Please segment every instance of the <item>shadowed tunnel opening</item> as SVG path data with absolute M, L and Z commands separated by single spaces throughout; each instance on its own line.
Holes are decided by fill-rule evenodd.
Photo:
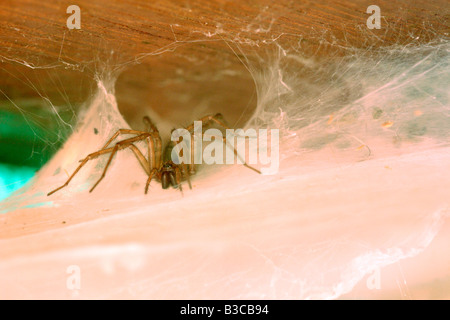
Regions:
M 172 52 L 146 58 L 144 63 L 129 67 L 122 72 L 118 78 L 115 87 L 115 93 L 119 109 L 121 113 L 132 128 L 142 128 L 142 118 L 146 115 L 152 119 L 162 134 L 169 134 L 171 129 L 186 127 L 203 116 L 211 114 L 221 113 L 230 127 L 237 128 L 243 128 L 255 111 L 257 98 L 255 86 L 252 76 L 240 59 L 223 41 L 184 44 Z

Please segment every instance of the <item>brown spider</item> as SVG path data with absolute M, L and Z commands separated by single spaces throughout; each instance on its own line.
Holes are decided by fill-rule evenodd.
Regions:
M 148 177 L 145 188 L 145 194 L 147 194 L 150 182 L 155 177 L 161 184 L 163 189 L 167 189 L 171 186 L 182 191 L 181 183 L 184 179 L 188 181 L 189 187 L 192 189 L 189 177 L 195 173 L 195 166 L 193 160 L 189 165 L 189 172 L 188 172 L 186 163 L 176 164 L 170 160 L 171 151 L 174 146 L 172 140 L 165 148 L 164 156 L 162 153 L 162 147 L 161 138 L 158 130 L 147 115 L 143 119 L 147 131 L 141 131 L 129 129 L 119 129 L 107 142 L 99 151 L 90 154 L 82 160 L 80 164 L 73 173 L 63 185 L 46 194 L 49 196 L 68 185 L 69 183 L 78 172 L 89 160 L 93 160 L 101 155 L 111 153 L 101 176 L 90 190 L 91 193 L 104 177 L 114 155 L 120 150 L 128 148 L 132 150 Z M 204 117 L 198 120 L 205 124 L 212 122 L 226 129 L 230 129 L 221 119 L 221 114 L 217 114 Z M 141 151 L 133 144 L 140 141 L 144 141 L 148 148 L 148 158 L 147 160 Z M 136 135 L 135 136 L 118 142 L 110 148 L 110 144 L 119 136 L 124 134 Z M 192 124 L 185 128 L 191 135 L 191 141 L 193 141 L 194 129 L 194 125 Z M 259 173 L 260 171 L 243 162 L 243 165 Z M 237 151 L 234 147 L 234 153 L 237 157 Z M 226 137 L 222 138 L 226 144 Z M 164 161 L 161 160 L 163 155 Z

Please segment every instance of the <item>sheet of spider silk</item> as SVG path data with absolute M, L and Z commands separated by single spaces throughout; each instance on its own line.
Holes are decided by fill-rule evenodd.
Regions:
M 48 198 L 46 193 L 63 183 L 86 154 L 99 149 L 114 131 L 128 126 L 118 112 L 114 97 L 105 82 L 100 82 L 98 91 L 89 104 L 83 120 L 65 145 L 28 185 L 1 205 L 0 287 L 0 298 L 222 298 L 282 298 L 293 299 L 316 298 L 448 298 L 450 256 L 448 250 L 449 234 L 450 148 L 448 144 L 449 126 L 449 43 L 442 42 L 422 47 L 390 48 L 364 55 L 359 53 L 321 63 L 296 55 L 273 55 L 283 60 L 261 66 L 249 66 L 258 90 L 258 107 L 254 119 L 247 125 L 280 129 L 280 169 L 276 175 L 261 176 L 241 166 L 203 166 L 193 180 L 193 190 L 162 190 L 157 183 L 152 184 L 149 195 L 142 194 L 146 177 L 131 152 L 125 150 L 117 155 L 106 177 L 93 193 L 87 192 L 103 169 L 106 158 L 88 164 L 65 189 Z M 81 271 L 79 287 L 67 284 L 74 269 Z M 309 79 L 299 78 L 297 73 L 311 75 Z

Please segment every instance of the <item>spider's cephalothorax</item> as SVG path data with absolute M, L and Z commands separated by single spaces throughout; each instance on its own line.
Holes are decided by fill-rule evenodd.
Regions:
M 194 160 L 188 165 L 183 163 L 176 164 L 170 160 L 165 159 L 162 162 L 162 147 L 161 138 L 158 130 L 148 117 L 144 117 L 145 131 L 134 130 L 130 129 L 119 129 L 106 143 L 99 151 L 90 154 L 82 160 L 80 164 L 66 182 L 61 186 L 48 193 L 48 196 L 67 186 L 79 170 L 90 160 L 92 160 L 104 154 L 110 154 L 102 174 L 98 180 L 90 190 L 91 193 L 104 177 L 111 162 L 115 154 L 120 150 L 128 148 L 133 152 L 142 167 L 148 176 L 145 188 L 145 193 L 147 193 L 151 180 L 155 177 L 161 184 L 163 189 L 167 189 L 171 186 L 182 191 L 181 182 L 187 179 L 190 189 L 191 187 L 189 176 L 195 172 Z M 219 114 L 204 117 L 198 120 L 204 123 L 213 123 L 226 129 L 231 129 L 221 120 L 222 116 Z M 147 144 L 148 152 L 147 159 L 140 150 L 134 143 L 142 141 Z M 134 135 L 129 138 L 117 142 L 112 146 L 109 145 L 120 135 L 126 135 Z M 166 159 L 174 145 L 170 143 L 163 154 Z M 194 133 L 194 125 L 192 124 L 185 128 L 192 136 Z M 259 173 L 261 172 L 243 162 L 245 166 Z M 235 147 L 233 152 L 237 155 Z

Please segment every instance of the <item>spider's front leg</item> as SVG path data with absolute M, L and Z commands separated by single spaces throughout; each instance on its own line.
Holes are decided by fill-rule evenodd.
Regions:
M 65 183 L 61 186 L 48 193 L 47 196 L 49 196 L 63 188 L 67 186 L 73 178 L 86 163 L 90 160 L 92 160 L 103 154 L 109 153 L 113 151 L 114 147 L 109 148 L 101 150 L 90 154 L 85 158 L 82 160 L 80 160 L 81 163 L 72 174 Z
M 63 188 L 67 186 L 73 178 L 86 163 L 90 160 L 92 160 L 104 154 L 111 153 L 107 163 L 101 177 L 91 189 L 90 191 L 91 193 L 98 184 L 104 177 L 113 157 L 117 151 L 130 147 L 135 153 L 138 159 L 141 163 L 145 169 L 147 165 L 144 157 L 139 152 L 136 152 L 137 148 L 132 143 L 143 140 L 152 135 L 153 134 L 144 132 L 135 137 L 130 138 L 116 143 L 115 147 L 104 148 L 96 152 L 90 154 L 82 160 L 80 164 L 64 184 L 61 186 L 48 193 L 47 196 L 49 196 Z M 137 131 L 131 130 L 126 129 L 128 134 L 131 131 L 134 133 L 139 132 Z M 118 135 L 121 131 L 120 129 L 116 134 Z M 139 158 L 138 153 L 141 155 Z M 110 139 L 111 141 L 114 139 Z
M 155 175 L 158 176 L 159 174 L 159 170 L 157 168 L 153 168 L 155 169 L 152 169 L 147 180 L 145 188 L 145 194 L 147 194 L 150 183 L 152 179 Z
M 114 156 L 117 152 L 117 151 L 133 146 L 133 142 L 136 142 L 141 141 L 145 139 L 151 135 L 150 133 L 143 133 L 139 135 L 138 136 L 121 141 L 116 143 L 116 145 L 114 146 L 107 163 L 106 164 L 102 174 L 98 180 L 90 190 L 89 192 L 92 192 L 105 176 L 111 162 Z M 139 161 L 139 156 L 138 159 Z

